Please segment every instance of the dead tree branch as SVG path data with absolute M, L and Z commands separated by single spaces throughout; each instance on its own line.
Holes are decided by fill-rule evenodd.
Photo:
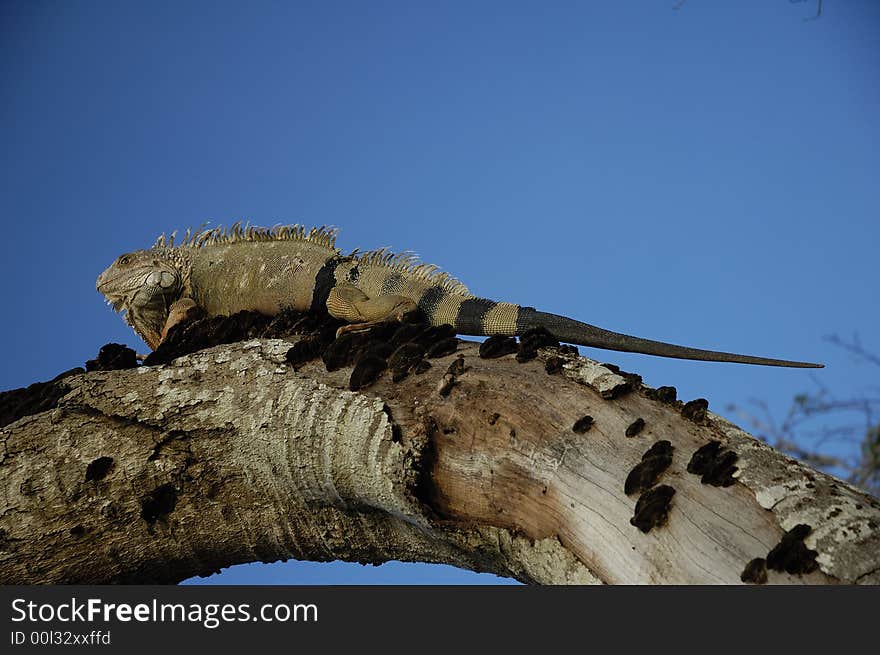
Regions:
M 512 356 L 480 358 L 480 344 L 464 342 L 404 376 L 388 371 L 368 387 L 355 392 L 351 366 L 332 371 L 319 359 L 292 365 L 288 353 L 294 340 L 258 339 L 214 347 L 160 365 L 70 375 L 41 391 L 45 400 L 0 430 L 0 583 L 170 583 L 238 563 L 284 559 L 441 562 L 536 583 L 794 583 L 880 583 L 880 503 L 852 487 L 777 452 L 706 409 L 704 402 L 680 403 L 673 388 L 642 388 L 639 380 L 563 350 L 541 347 L 535 360 L 519 362 Z

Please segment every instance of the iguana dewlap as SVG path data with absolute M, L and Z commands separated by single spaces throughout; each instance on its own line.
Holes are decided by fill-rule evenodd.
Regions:
M 464 285 L 430 265 L 419 263 L 410 254 L 394 255 L 384 249 L 369 252 L 344 254 L 335 247 L 335 231 L 324 228 L 305 229 L 298 225 L 273 228 L 242 227 L 240 223 L 227 230 L 219 228 L 189 234 L 179 246 L 162 235 L 152 248 L 124 254 L 97 278 L 97 288 L 117 312 L 125 309 L 127 321 L 152 349 L 157 348 L 173 324 L 198 316 L 229 315 L 245 309 L 273 315 L 286 308 L 327 312 L 355 327 L 399 319 L 417 308 L 431 325 L 452 324 L 460 335 L 516 335 L 542 325 L 561 341 L 606 349 L 686 359 L 795 367 L 818 367 L 822 365 L 689 348 L 620 334 L 571 319 L 506 302 L 498 302 L 473 296 Z

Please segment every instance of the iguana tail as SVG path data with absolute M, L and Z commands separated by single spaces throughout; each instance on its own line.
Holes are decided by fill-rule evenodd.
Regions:
M 454 323 L 457 330 L 463 334 L 487 335 L 498 334 L 521 334 L 532 328 L 542 326 L 563 342 L 610 350 L 639 353 L 664 357 L 705 361 L 728 362 L 772 366 L 806 368 L 824 368 L 823 364 L 783 360 L 692 348 L 636 337 L 614 332 L 562 316 L 538 311 L 529 307 L 523 307 L 481 299 L 473 299 L 462 304 Z

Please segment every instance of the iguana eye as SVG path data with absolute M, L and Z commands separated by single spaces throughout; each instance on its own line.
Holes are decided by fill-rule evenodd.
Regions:
M 117 264 L 123 266 L 127 265 L 131 262 L 131 258 L 130 255 L 121 255 L 117 261 Z

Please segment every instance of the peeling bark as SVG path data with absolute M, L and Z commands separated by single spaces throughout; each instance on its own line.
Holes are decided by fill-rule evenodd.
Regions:
M 328 373 L 319 359 L 293 369 L 284 358 L 294 339 L 257 339 L 196 352 L 163 365 L 64 376 L 64 394 L 0 430 L 0 581 L 4 583 L 170 583 L 239 563 L 288 559 L 437 562 L 510 576 L 529 583 L 735 583 L 764 580 L 754 561 L 767 559 L 767 583 L 880 583 L 880 503 L 850 486 L 778 453 L 720 417 L 674 399 L 674 391 L 644 389 L 639 380 L 559 349 L 541 349 L 538 359 L 520 364 L 511 356 L 481 360 L 478 344 L 462 342 L 456 353 L 433 360 L 432 368 L 395 383 L 388 372 L 368 388 L 349 392 L 350 367 Z M 695 452 L 715 440 L 725 464 L 711 475 L 687 472 Z M 631 523 L 639 498 L 651 514 L 647 532 Z M 639 481 L 624 492 L 625 481 L 637 465 Z

